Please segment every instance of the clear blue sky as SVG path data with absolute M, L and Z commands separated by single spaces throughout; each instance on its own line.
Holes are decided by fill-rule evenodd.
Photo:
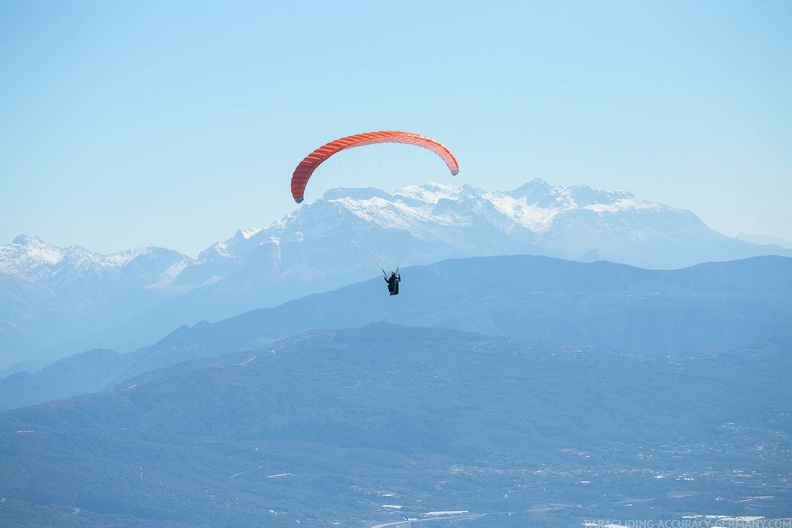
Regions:
M 288 189 L 291 171 L 307 152 L 336 137 L 370 130 L 401 129 L 432 136 L 455 150 L 462 168 L 457 181 L 492 190 L 508 190 L 538 176 L 555 185 L 585 184 L 600 188 L 629 190 L 642 198 L 692 210 L 714 229 L 732 235 L 742 231 L 792 238 L 792 1 L 463 2 L 391 1 L 330 2 L 62 1 L 0 1 L 0 245 L 20 234 L 37 235 L 56 246 L 79 245 L 103 254 L 153 243 L 192 255 L 243 228 L 267 225 L 295 208 Z

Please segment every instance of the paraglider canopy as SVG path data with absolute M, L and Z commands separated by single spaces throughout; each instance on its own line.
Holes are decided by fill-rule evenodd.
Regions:
M 314 172 L 322 163 L 335 154 L 345 149 L 381 143 L 399 143 L 419 146 L 430 150 L 439 156 L 446 164 L 452 175 L 456 175 L 460 169 L 454 156 L 448 148 L 433 139 L 413 133 L 398 131 L 378 131 L 352 135 L 334 140 L 318 148 L 304 158 L 294 171 L 291 182 L 291 187 L 293 198 L 298 204 L 304 200 L 304 192 L 309 179 Z

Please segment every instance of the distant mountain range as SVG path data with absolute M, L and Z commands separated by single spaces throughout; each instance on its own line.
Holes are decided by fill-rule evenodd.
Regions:
M 150 343 L 183 324 L 219 320 L 256 308 L 271 306 L 315 292 L 326 291 L 374 276 L 379 268 L 405 264 L 426 264 L 449 258 L 514 254 L 535 254 L 587 261 L 602 259 L 650 268 L 677 268 L 708 261 L 720 261 L 767 254 L 792 255 L 792 250 L 740 241 L 712 231 L 691 212 L 645 201 L 623 191 L 603 191 L 584 186 L 561 188 L 537 179 L 510 192 L 490 192 L 468 186 L 422 185 L 391 193 L 378 189 L 336 189 L 265 228 L 240 231 L 231 239 L 208 248 L 196 260 L 166 249 L 149 247 L 104 257 L 79 247 L 56 248 L 34 237 L 21 236 L 0 249 L 0 372 L 38 367 L 60 357 L 89 348 L 108 347 L 126 352 Z M 399 248 L 409 249 L 399 256 Z
M 204 322 L 180 328 L 153 345 L 123 355 L 113 350 L 93 350 L 64 358 L 35 373 L 20 372 L 0 380 L 0 408 L 20 407 L 74 395 L 110 389 L 130 378 L 181 362 L 260 348 L 263 344 L 318 328 L 351 328 L 378 322 L 431 326 L 518 338 L 534 344 L 590 346 L 633 353 L 681 357 L 709 354 L 755 343 L 792 336 L 792 259 L 784 257 L 758 257 L 737 261 L 703 264 L 680 270 L 648 270 L 606 262 L 583 263 L 536 256 L 505 256 L 459 259 L 403 270 L 403 293 L 396 298 L 388 296 L 383 279 L 379 278 L 295 300 L 274 308 L 259 309 L 216 323 Z
M 755 244 L 770 245 L 776 245 L 788 249 L 792 249 L 792 242 L 781 238 L 764 235 L 741 233 L 734 238 Z
M 129 380 L 116 390 L 0 413 L 0 518 L 10 526 L 142 526 L 162 528 L 205 526 L 332 527 L 406 526 L 405 518 L 423 526 L 487 528 L 582 526 L 599 519 L 649 519 L 661 526 L 753 526 L 782 525 L 775 520 L 792 516 L 792 492 L 789 487 L 792 344 L 788 338 L 721 353 L 687 358 L 655 356 L 578 346 L 533 345 L 515 340 L 437 329 L 380 324 L 354 330 L 316 331 L 227 356 L 183 363 Z
M 110 255 L 100 255 L 75 246 L 60 248 L 47 244 L 35 237 L 19 236 L 11 244 L 0 247 L 0 359 L 0 368 L 16 361 L 33 360 L 44 348 L 57 342 L 95 333 L 98 329 L 114 326 L 141 312 L 152 308 L 179 291 L 179 274 L 191 263 L 191 259 L 174 251 L 151 247 Z

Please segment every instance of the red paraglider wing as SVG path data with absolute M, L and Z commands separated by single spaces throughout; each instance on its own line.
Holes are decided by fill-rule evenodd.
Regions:
M 457 174 L 459 169 L 458 164 L 454 156 L 447 147 L 430 138 L 413 133 L 397 131 L 378 131 L 347 136 L 330 142 L 317 149 L 303 159 L 294 171 L 291 182 L 292 195 L 297 203 L 303 202 L 304 191 L 308 181 L 317 167 L 333 155 L 343 150 L 361 146 L 383 143 L 398 143 L 416 145 L 430 150 L 441 157 L 453 175 Z

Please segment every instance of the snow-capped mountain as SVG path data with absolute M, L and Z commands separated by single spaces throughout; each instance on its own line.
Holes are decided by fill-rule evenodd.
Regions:
M 46 346 L 74 337 L 95 332 L 97 326 L 119 324 L 135 314 L 157 305 L 163 299 L 175 294 L 179 288 L 172 282 L 193 261 L 188 257 L 167 249 L 147 247 L 110 255 L 97 254 L 77 246 L 62 248 L 50 245 L 35 237 L 21 235 L 0 249 L 0 365 L 24 358 L 30 350 L 37 351 Z
M 430 184 L 410 187 L 391 193 L 378 189 L 335 189 L 327 192 L 322 199 L 304 206 L 285 218 L 265 228 L 240 232 L 233 238 L 209 248 L 198 257 L 196 267 L 216 270 L 217 276 L 241 270 L 249 259 L 271 260 L 274 267 L 282 267 L 284 260 L 310 270 L 318 276 L 326 276 L 330 267 L 348 270 L 358 267 L 371 270 L 367 251 L 380 239 L 388 239 L 387 233 L 410 238 L 403 263 L 420 264 L 447 258 L 518 253 L 535 253 L 574 259 L 604 259 L 650 268 L 678 268 L 709 260 L 722 260 L 762 254 L 766 249 L 730 238 L 711 230 L 694 213 L 639 199 L 626 191 L 604 191 L 585 186 L 565 188 L 551 186 L 541 180 L 534 180 L 512 191 L 490 192 L 467 186 Z M 379 247 L 377 253 L 388 254 L 387 248 Z
M 192 259 L 175 251 L 148 246 L 109 255 L 94 253 L 78 246 L 61 248 L 47 244 L 37 237 L 20 235 L 8 245 L 0 247 L 0 272 L 34 284 L 48 288 L 56 293 L 68 287 L 74 282 L 88 281 L 100 278 L 105 281 L 111 278 L 116 281 L 115 287 L 158 289 L 167 290 L 182 270 L 192 263 Z
M 625 191 L 604 191 L 585 186 L 555 187 L 537 179 L 511 191 L 490 192 L 469 186 L 427 184 L 390 192 L 379 189 L 333 189 L 315 202 L 302 205 L 286 217 L 263 228 L 239 231 L 231 238 L 207 248 L 194 260 L 169 250 L 148 247 L 104 257 L 78 247 L 57 248 L 31 237 L 20 237 L 0 251 L 0 365 L 50 344 L 81 337 L 51 354 L 60 355 L 101 346 L 127 350 L 150 343 L 181 325 L 229 317 L 257 307 L 272 306 L 307 294 L 334 289 L 401 265 L 426 264 L 449 258 L 513 254 L 536 254 L 576 260 L 608 260 L 649 268 L 679 268 L 707 261 L 727 260 L 769 254 L 792 256 L 792 251 L 775 246 L 762 246 L 727 237 L 710 229 L 692 212 L 642 200 Z

